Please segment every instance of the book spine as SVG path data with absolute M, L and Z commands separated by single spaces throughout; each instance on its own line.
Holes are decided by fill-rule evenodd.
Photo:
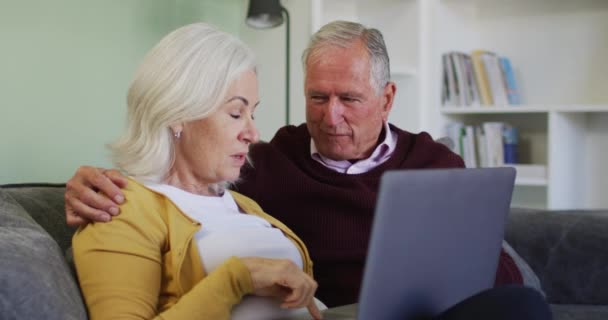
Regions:
M 462 80 L 462 74 L 461 65 L 457 53 L 453 52 L 450 55 L 450 60 L 452 64 L 453 73 L 455 81 L 455 86 L 454 84 L 455 92 L 455 101 L 456 105 L 463 106 L 465 105 L 465 99 L 463 87 L 464 84 Z
M 508 103 L 505 86 L 503 78 L 502 72 L 499 65 L 498 58 L 495 54 L 487 52 L 482 55 L 482 57 L 488 78 L 489 86 L 492 94 L 494 105 L 501 106 L 508 105 Z
M 500 122 L 483 122 L 483 128 L 486 139 L 486 149 L 488 157 L 488 161 L 487 165 L 490 167 L 498 167 L 504 165 L 504 156 L 503 137 L 503 133 L 504 123 Z
M 487 75 L 482 57 L 485 51 L 481 50 L 474 50 L 471 55 L 475 77 L 475 78 L 480 97 L 481 103 L 483 105 L 493 105 L 493 98 L 489 86 Z
M 458 99 L 456 86 L 455 74 L 450 53 L 445 54 L 443 59 L 445 64 L 446 69 L 445 69 L 447 80 L 447 92 L 446 101 L 445 105 L 454 106 L 458 104 Z
M 478 90 L 475 79 L 472 61 L 471 56 L 464 54 L 463 56 L 464 58 L 466 74 L 467 82 L 469 88 L 469 92 L 471 99 L 471 106 L 480 106 L 480 100 Z
M 507 95 L 509 104 L 514 105 L 518 105 L 521 103 L 519 93 L 516 84 L 514 74 L 512 69 L 511 64 L 509 59 L 505 57 L 500 57 L 500 63 L 505 79 Z
M 514 164 L 518 163 L 518 132 L 517 128 L 506 124 L 503 130 L 504 154 L 504 164 Z

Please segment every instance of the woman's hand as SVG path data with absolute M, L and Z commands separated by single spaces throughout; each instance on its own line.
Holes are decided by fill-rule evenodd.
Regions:
M 250 272 L 254 290 L 253 294 L 260 296 L 275 297 L 279 298 L 283 301 L 280 307 L 289 308 L 295 308 L 306 307 L 314 319 L 323 319 L 314 301 L 314 295 L 318 286 L 315 280 L 305 273 L 294 263 L 291 260 L 250 257 L 241 259 Z

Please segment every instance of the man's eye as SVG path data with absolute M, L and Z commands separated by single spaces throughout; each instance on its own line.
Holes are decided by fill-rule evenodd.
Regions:
M 342 97 L 341 99 L 345 102 L 354 102 L 359 101 L 355 98 L 349 97 Z
M 239 114 L 230 114 L 231 117 L 235 119 L 238 119 L 242 116 Z
M 311 100 L 318 102 L 324 101 L 325 99 L 325 97 L 321 96 L 311 96 Z

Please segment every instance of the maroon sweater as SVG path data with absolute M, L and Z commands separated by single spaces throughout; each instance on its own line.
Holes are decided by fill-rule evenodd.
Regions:
M 243 168 L 242 179 L 235 189 L 257 201 L 266 212 L 277 218 L 293 230 L 306 243 L 314 264 L 315 278 L 319 284 L 317 297 L 329 306 L 349 304 L 357 301 L 370 234 L 376 198 L 382 173 L 390 169 L 447 168 L 464 168 L 463 160 L 443 145 L 434 141 L 427 133 L 413 134 L 391 126 L 398 134 L 397 146 L 391 158 L 379 166 L 366 173 L 351 175 L 335 172 L 312 159 L 310 153 L 310 136 L 305 125 L 282 127 L 270 142 L 254 145 L 250 153 L 254 168 Z M 496 284 L 522 283 L 521 275 L 512 260 L 503 250 L 496 278 Z

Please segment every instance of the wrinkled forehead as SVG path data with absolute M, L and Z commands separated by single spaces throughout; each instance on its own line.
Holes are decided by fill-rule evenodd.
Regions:
M 326 43 L 320 44 L 316 47 L 311 49 L 305 62 L 306 69 L 310 68 L 310 66 L 331 59 L 339 57 L 341 59 L 360 60 L 369 63 L 370 61 L 370 56 L 363 42 L 359 40 L 353 40 L 336 43 Z

